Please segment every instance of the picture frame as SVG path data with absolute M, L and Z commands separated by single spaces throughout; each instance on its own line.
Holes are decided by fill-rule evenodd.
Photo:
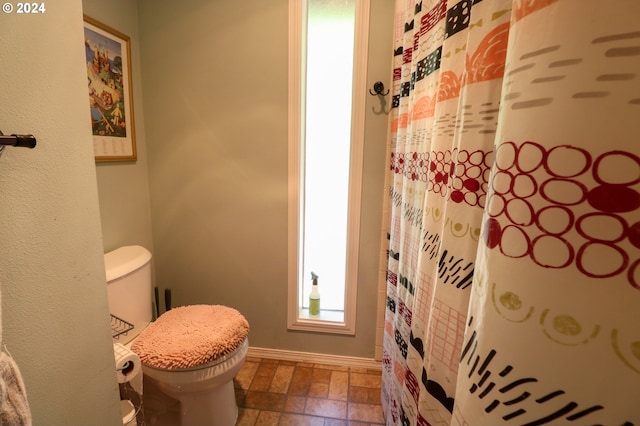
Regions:
M 131 70 L 130 37 L 84 14 L 85 53 L 87 70 L 87 80 L 95 162 L 124 162 L 137 160 Z

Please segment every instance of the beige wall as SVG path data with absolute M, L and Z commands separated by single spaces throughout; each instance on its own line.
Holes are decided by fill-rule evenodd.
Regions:
M 379 99 L 368 95 L 367 134 L 361 232 L 356 336 L 338 336 L 286 331 L 287 279 L 287 0 L 252 0 L 243 2 L 192 0 L 179 2 L 139 0 L 139 28 L 146 141 L 148 154 L 156 282 L 161 288 L 172 287 L 176 304 L 217 303 L 235 307 L 245 314 L 252 327 L 251 346 L 365 357 L 373 357 L 375 346 L 377 289 L 387 115 L 372 113 L 381 109 Z M 392 5 L 383 0 L 373 0 L 372 4 L 378 26 L 371 31 L 377 71 L 370 73 L 370 87 L 377 80 L 389 82 L 390 68 Z
M 90 131 L 83 43 L 81 0 L 68 0 L 47 5 L 46 13 L 39 15 L 0 14 L 0 129 L 5 133 L 33 133 L 39 139 L 36 149 L 8 148 L 0 160 L 0 281 L 2 288 L 3 343 L 15 359 L 23 375 L 35 425 L 116 425 L 119 421 L 119 406 L 108 315 L 97 190 Z
M 96 165 L 102 228 L 105 252 L 124 245 L 142 245 L 153 252 L 153 242 L 151 228 L 150 207 L 144 120 L 144 105 L 142 93 L 142 78 L 140 70 L 140 51 L 139 47 L 137 2 L 129 0 L 82 0 L 85 14 L 130 37 L 132 78 L 135 130 L 138 158 L 137 162 L 124 162 L 100 163 Z

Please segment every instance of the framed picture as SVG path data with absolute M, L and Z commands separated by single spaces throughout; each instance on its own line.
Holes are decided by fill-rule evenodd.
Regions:
M 137 160 L 134 124 L 133 99 L 131 82 L 130 43 L 129 37 L 84 14 L 84 29 L 88 92 L 90 104 L 90 114 L 95 158 L 95 162 L 132 161 Z

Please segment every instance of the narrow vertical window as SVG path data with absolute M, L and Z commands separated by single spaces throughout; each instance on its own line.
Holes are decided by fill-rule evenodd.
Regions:
M 290 0 L 289 95 L 289 313 L 289 328 L 351 334 L 355 333 L 355 300 L 357 280 L 363 124 L 366 63 L 366 22 L 368 18 L 368 2 L 361 0 Z M 320 314 L 309 311 L 309 298 L 312 288 L 312 275 L 316 276 L 320 295 Z

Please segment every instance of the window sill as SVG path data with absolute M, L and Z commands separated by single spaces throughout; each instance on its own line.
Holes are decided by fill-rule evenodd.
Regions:
M 298 317 L 293 323 L 289 324 L 289 329 L 296 330 L 319 332 L 337 334 L 347 334 L 354 335 L 356 331 L 348 328 L 344 320 L 344 311 L 321 310 L 319 317 L 309 315 L 308 308 L 301 308 Z
M 344 323 L 344 310 L 321 310 L 319 316 L 313 316 L 309 314 L 309 308 L 301 308 L 299 315 L 299 319 L 310 320 L 314 320 L 324 322 L 340 323 Z

